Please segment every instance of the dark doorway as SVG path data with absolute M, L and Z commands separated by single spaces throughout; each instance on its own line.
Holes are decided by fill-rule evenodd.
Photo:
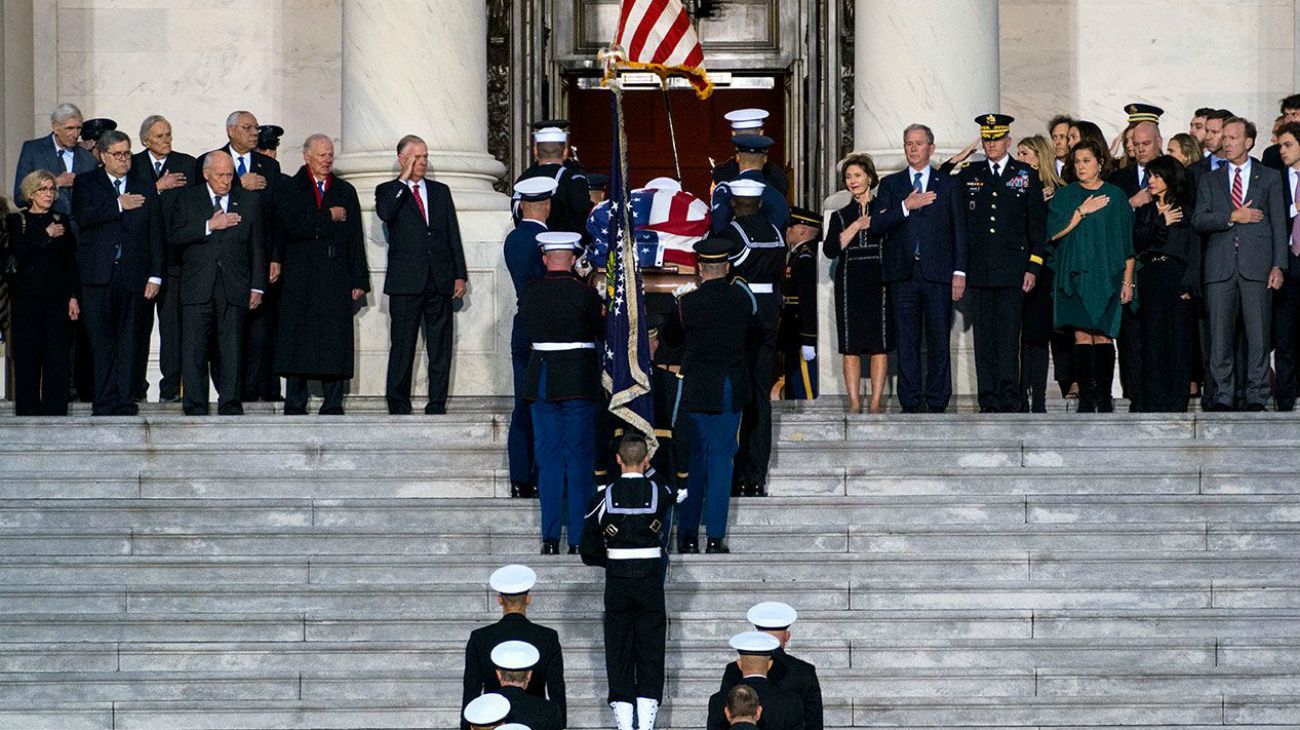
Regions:
M 720 164 L 735 153 L 730 143 L 730 127 L 723 115 L 732 110 L 751 107 L 769 110 L 765 134 L 776 141 L 769 158 L 784 167 L 786 161 L 784 146 L 785 128 L 784 80 L 778 77 L 772 88 L 717 88 L 709 99 L 700 101 L 690 89 L 674 89 L 670 91 L 685 190 L 708 201 L 711 181 L 710 158 Z M 663 92 L 655 88 L 632 88 L 624 94 L 625 125 L 628 137 L 629 172 L 632 186 L 639 187 L 652 178 L 660 176 L 675 177 Z M 571 76 L 566 81 L 572 144 L 578 146 L 579 156 L 587 171 L 609 172 L 612 144 L 610 91 L 580 88 L 576 78 Z

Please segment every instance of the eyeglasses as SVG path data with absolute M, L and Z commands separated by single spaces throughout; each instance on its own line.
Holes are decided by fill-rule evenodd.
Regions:
M 33 192 L 38 193 L 46 193 L 53 194 L 57 191 L 55 187 L 46 185 L 38 188 Z
M 117 160 L 125 160 L 131 157 L 131 151 L 119 151 L 117 152 L 107 152 L 101 153 L 105 156 L 111 157 Z

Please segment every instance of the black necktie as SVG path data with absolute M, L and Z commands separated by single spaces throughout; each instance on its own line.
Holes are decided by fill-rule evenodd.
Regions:
M 223 196 L 219 195 L 215 195 L 213 199 L 213 213 L 215 214 L 223 211 L 222 207 L 221 202 Z
M 1000 173 L 1000 163 L 993 163 L 993 177 L 999 177 Z

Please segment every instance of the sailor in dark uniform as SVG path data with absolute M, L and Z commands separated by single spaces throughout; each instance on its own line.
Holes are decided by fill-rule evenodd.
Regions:
M 524 377 L 531 353 L 519 310 L 519 305 L 525 285 L 544 276 L 546 270 L 538 251 L 537 235 L 548 231 L 546 223 L 551 207 L 551 198 L 557 188 L 554 179 L 539 177 L 519 181 L 514 191 L 519 200 L 519 217 L 515 228 L 506 238 L 504 244 L 504 258 L 516 295 L 516 308 L 511 331 L 511 361 L 513 374 L 514 402 L 507 440 L 507 455 L 512 498 L 537 496 L 536 467 L 533 450 L 533 433 L 529 403 L 523 398 Z
M 726 239 L 708 238 L 695 245 L 701 282 L 696 289 L 685 288 L 661 334 L 666 345 L 682 348 L 683 393 L 681 406 L 690 414 L 692 444 L 688 494 L 679 512 L 678 553 L 699 553 L 698 535 L 702 514 L 707 504 L 707 553 L 728 553 L 725 537 L 737 433 L 743 409 L 753 396 L 745 344 L 761 330 L 756 297 L 742 281 L 728 281 L 729 259 L 733 243 Z
M 567 500 L 569 553 L 577 555 L 584 519 L 584 508 L 594 494 L 593 473 L 596 467 L 594 442 L 597 407 L 604 393 L 601 383 L 602 359 L 598 340 L 604 339 L 604 309 L 597 292 L 572 271 L 580 249 L 578 233 L 548 232 L 537 235 L 546 268 L 545 276 L 526 284 L 520 301 L 520 314 L 531 349 L 524 385 L 524 398 L 530 401 L 541 504 L 542 554 L 558 554 L 563 507 Z
M 744 410 L 733 476 L 735 487 L 732 493 L 740 496 L 764 496 L 771 449 L 771 391 L 774 379 L 776 344 L 782 298 L 781 286 L 786 266 L 787 250 L 781 229 L 767 221 L 760 206 L 764 203 L 763 193 L 769 187 L 753 180 L 741 179 L 729 183 L 736 218 L 717 235 L 732 242 L 731 278 L 745 283 L 756 298 L 762 326 L 757 338 L 745 346 L 751 358 L 750 369 L 754 396 Z
M 757 631 L 748 631 L 732 637 L 730 644 L 739 654 L 736 664 L 740 675 L 739 682 L 752 687 L 758 695 L 762 710 L 756 726 L 761 730 L 805 730 L 802 702 L 799 697 L 781 688 L 769 679 L 769 672 L 773 665 L 773 655 L 780 647 L 780 641 L 770 634 Z M 727 700 L 728 690 L 721 690 L 710 697 L 707 721 L 707 730 L 728 730 L 729 725 L 724 710 Z
M 815 666 L 810 663 L 785 653 L 785 648 L 790 638 L 790 626 L 797 620 L 797 612 L 787 604 L 776 602 L 763 602 L 752 607 L 747 614 L 747 619 L 754 624 L 756 630 L 770 634 L 780 642 L 780 647 L 772 652 L 773 663 L 768 675 L 769 680 L 778 687 L 799 697 L 802 705 L 805 730 L 822 730 L 824 725 L 822 694 Z M 721 691 L 727 692 L 741 681 L 741 671 L 737 662 L 727 664 L 721 684 Z
M 620 440 L 616 458 L 622 474 L 598 494 L 586 522 L 582 545 L 583 563 L 605 566 L 604 631 L 608 696 L 618 730 L 652 730 L 663 694 L 666 621 L 664 594 L 663 534 L 677 493 L 666 484 L 646 476 L 650 463 L 647 441 L 639 434 L 626 435 Z
M 767 157 L 767 151 L 774 143 L 770 138 L 758 135 L 736 135 L 732 140 L 736 147 L 740 170 L 736 177 L 713 188 L 711 204 L 711 231 L 715 235 L 728 227 L 735 216 L 732 207 L 731 184 L 738 180 L 747 180 L 764 185 L 762 208 L 764 217 L 774 226 L 782 227 L 787 223 L 789 215 L 789 205 L 784 196 L 766 182 L 762 169 Z
M 654 408 L 653 423 L 659 446 L 652 458 L 650 475 L 666 483 L 677 493 L 685 493 L 690 469 L 690 420 L 681 402 L 685 383 L 681 373 L 681 350 L 664 344 L 660 335 L 666 315 L 651 315 L 648 332 L 648 340 L 653 368 L 651 372 L 651 394 Z M 665 528 L 664 534 L 666 550 L 669 530 Z
M 589 197 L 593 206 L 597 205 L 606 200 L 609 181 L 609 176 L 602 173 L 588 173 L 587 177 L 589 188 Z
M 510 710 L 510 703 L 505 697 L 497 693 L 489 693 L 478 697 L 465 704 L 462 715 L 462 727 L 466 730 L 489 730 L 503 727 Z
M 765 136 L 765 121 L 770 115 L 766 110 L 750 108 L 735 110 L 723 116 L 730 124 L 732 137 L 743 134 Z M 782 167 L 767 160 L 762 166 L 761 171 L 765 182 L 771 185 L 784 197 L 789 193 L 788 177 Z M 733 157 L 714 167 L 711 174 L 714 185 L 735 179 L 739 176 L 740 168 L 737 158 Z
M 515 182 L 516 193 L 513 199 L 513 211 L 517 221 L 520 216 L 518 186 L 521 181 L 536 177 L 547 177 L 557 182 L 557 189 L 553 197 L 551 212 L 546 222 L 550 231 L 565 231 L 586 235 L 586 219 L 592 207 L 586 173 L 577 165 L 566 165 L 568 150 L 568 133 L 559 127 L 546 127 L 535 131 L 533 150 L 537 162 L 526 170 Z
M 777 351 L 781 357 L 785 382 L 784 399 L 789 400 L 811 400 L 817 398 L 818 386 L 817 341 L 818 335 L 817 304 L 817 265 L 816 248 L 822 238 L 822 218 L 807 208 L 793 207 L 785 236 L 789 252 L 781 288 L 783 302 L 777 336 Z
M 564 722 L 566 700 L 563 659 L 557 633 L 554 629 L 531 622 L 525 615 L 531 602 L 530 592 L 536 581 L 536 573 L 527 567 L 518 564 L 501 567 L 490 576 L 489 585 L 498 595 L 498 603 L 502 606 L 503 617 L 495 623 L 473 630 L 466 645 L 462 707 L 484 692 L 494 692 L 501 687 L 490 652 L 503 641 L 516 640 L 527 642 L 539 651 L 540 658 L 531 671 L 526 691 L 537 697 L 548 698 L 558 706 Z M 469 730 L 469 724 L 462 722 L 462 730 Z
M 531 679 L 532 670 L 541 659 L 537 649 L 526 641 L 510 640 L 501 643 L 492 649 L 490 654 L 500 686 L 497 692 L 510 702 L 510 710 L 506 720 L 527 726 L 531 730 L 564 730 L 563 716 L 558 705 L 552 701 L 530 694 L 526 689 Z
M 990 113 L 976 118 L 987 160 L 971 164 L 959 172 L 959 182 L 968 210 L 968 294 L 970 298 L 980 412 L 1019 412 L 1024 402 L 1020 389 L 1020 338 L 1024 295 L 1033 289 L 1044 263 L 1046 210 L 1040 179 L 1033 168 L 1009 155 L 1011 116 Z

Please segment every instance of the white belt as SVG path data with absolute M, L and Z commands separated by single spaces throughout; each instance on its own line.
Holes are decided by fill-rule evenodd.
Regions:
M 656 559 L 661 557 L 661 547 L 650 547 L 648 548 L 608 548 L 607 553 L 608 559 L 615 560 L 648 559 Z
M 595 349 L 595 343 L 591 342 L 538 342 L 531 345 L 532 349 L 536 351 L 547 352 L 563 351 L 585 349 Z
M 774 285 L 770 283 L 750 283 L 748 285 L 751 291 L 757 294 L 774 294 Z

